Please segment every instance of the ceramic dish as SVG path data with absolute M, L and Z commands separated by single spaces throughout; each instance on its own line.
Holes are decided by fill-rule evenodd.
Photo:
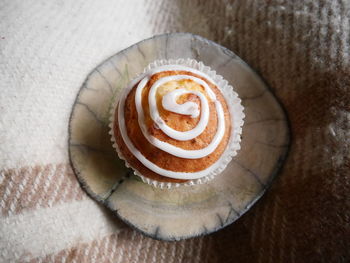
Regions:
M 69 126 L 69 154 L 71 163 L 78 180 L 90 196 L 107 207 L 122 220 L 134 228 L 151 237 L 162 240 L 178 240 L 211 233 L 216 231 L 232 223 L 245 213 L 263 194 L 269 186 L 285 160 L 289 145 L 289 129 L 286 115 L 279 103 L 262 80 L 250 67 L 231 51 L 213 42 L 198 36 L 186 33 L 174 33 L 155 36 L 138 43 L 114 55 L 103 62 L 88 75 L 78 94 L 72 110 Z M 129 169 L 125 167 L 124 162 L 118 158 L 110 140 L 109 129 L 110 112 L 117 95 L 136 76 L 142 72 L 147 65 L 156 60 L 181 58 L 194 59 L 208 65 L 231 84 L 242 100 L 245 116 L 240 150 L 223 172 L 210 181 L 203 184 L 165 189 L 157 188 L 144 182 Z

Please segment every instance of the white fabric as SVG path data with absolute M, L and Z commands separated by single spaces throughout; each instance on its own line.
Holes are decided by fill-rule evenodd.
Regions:
M 105 0 L 99 1 L 47 1 L 43 0 L 35 1 L 8 0 L 1 1 L 0 14 L 0 140 L 0 165 L 3 169 L 40 163 L 58 163 L 67 161 L 67 137 L 68 121 L 73 102 L 78 91 L 87 75 L 92 69 L 109 56 L 134 43 L 153 35 L 150 18 L 153 12 L 147 8 L 149 4 L 142 0 L 114 1 Z
M 143 0 L 113 1 L 107 0 L 97 1 L 89 0 L 67 1 L 25 0 L 5 0 L 0 2 L 0 168 L 5 169 L 44 164 L 67 163 L 68 159 L 67 145 L 69 116 L 77 93 L 89 72 L 106 58 L 136 42 L 152 36 L 154 32 L 151 19 L 158 10 L 157 5 Z M 88 242 L 102 236 L 116 232 L 119 228 L 116 223 L 106 219 L 98 205 L 89 199 L 83 201 L 63 204 L 47 208 L 40 208 L 20 214 L 0 219 L 0 236 L 7 242 L 0 242 L 0 262 L 9 262 L 21 259 L 29 250 L 31 257 L 42 256 L 72 246 L 78 242 Z M 4 180 L 6 175 L 0 174 L 0 183 Z M 153 10 L 148 9 L 153 4 Z
M 118 221 L 106 216 L 105 208 L 90 200 L 84 200 L 82 201 L 76 201 L 68 203 L 64 203 L 50 208 L 28 211 L 21 214 L 0 219 L 0 235 L 6 238 L 7 242 L 0 242 L 1 262 L 7 262 L 23 256 L 24 252 L 30 252 L 30 258 L 43 256 L 74 246 L 77 242 L 86 243 L 118 231 Z

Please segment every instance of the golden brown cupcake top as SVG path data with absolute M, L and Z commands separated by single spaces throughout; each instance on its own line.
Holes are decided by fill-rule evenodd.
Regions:
M 220 165 L 219 160 L 226 148 L 231 135 L 231 118 L 228 106 L 219 88 L 209 76 L 197 70 L 179 65 L 168 65 L 151 70 L 135 80 L 126 88 L 121 97 L 115 113 L 114 132 L 117 144 L 124 158 L 133 168 L 146 177 L 160 181 L 173 182 L 182 182 L 186 180 L 197 179 L 208 175 Z

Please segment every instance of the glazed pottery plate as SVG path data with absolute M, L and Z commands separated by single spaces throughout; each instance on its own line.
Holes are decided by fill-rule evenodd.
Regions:
M 202 37 L 186 33 L 175 33 L 161 35 L 142 41 L 114 55 L 103 62 L 89 74 L 77 96 L 71 115 L 69 127 L 69 153 L 72 166 L 79 181 L 89 195 L 110 209 L 123 221 L 145 234 L 154 238 L 164 240 L 179 240 L 214 232 L 232 223 L 245 213 L 262 195 L 282 166 L 289 146 L 289 130 L 286 116 L 281 106 L 263 81 L 250 67 L 231 51 Z M 223 172 L 205 184 L 192 186 L 182 186 L 171 189 L 162 189 L 146 184 L 128 168 L 113 149 L 109 132 L 109 116 L 112 105 L 120 91 L 149 64 L 155 60 L 189 58 L 200 61 L 209 66 L 229 82 L 242 100 L 246 117 L 242 133 L 241 149 Z

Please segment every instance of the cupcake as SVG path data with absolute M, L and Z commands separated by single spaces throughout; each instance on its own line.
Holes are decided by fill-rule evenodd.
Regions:
M 244 116 L 241 101 L 230 85 L 224 79 L 202 63 L 191 59 L 167 60 L 154 61 L 145 69 L 143 73 L 130 82 L 118 95 L 111 113 L 111 132 L 113 145 L 121 159 L 125 160 L 127 166 L 132 168 L 136 175 L 140 176 L 144 182 L 160 188 L 177 186 L 198 184 L 206 182 L 224 170 L 227 165 L 240 148 L 241 128 Z

